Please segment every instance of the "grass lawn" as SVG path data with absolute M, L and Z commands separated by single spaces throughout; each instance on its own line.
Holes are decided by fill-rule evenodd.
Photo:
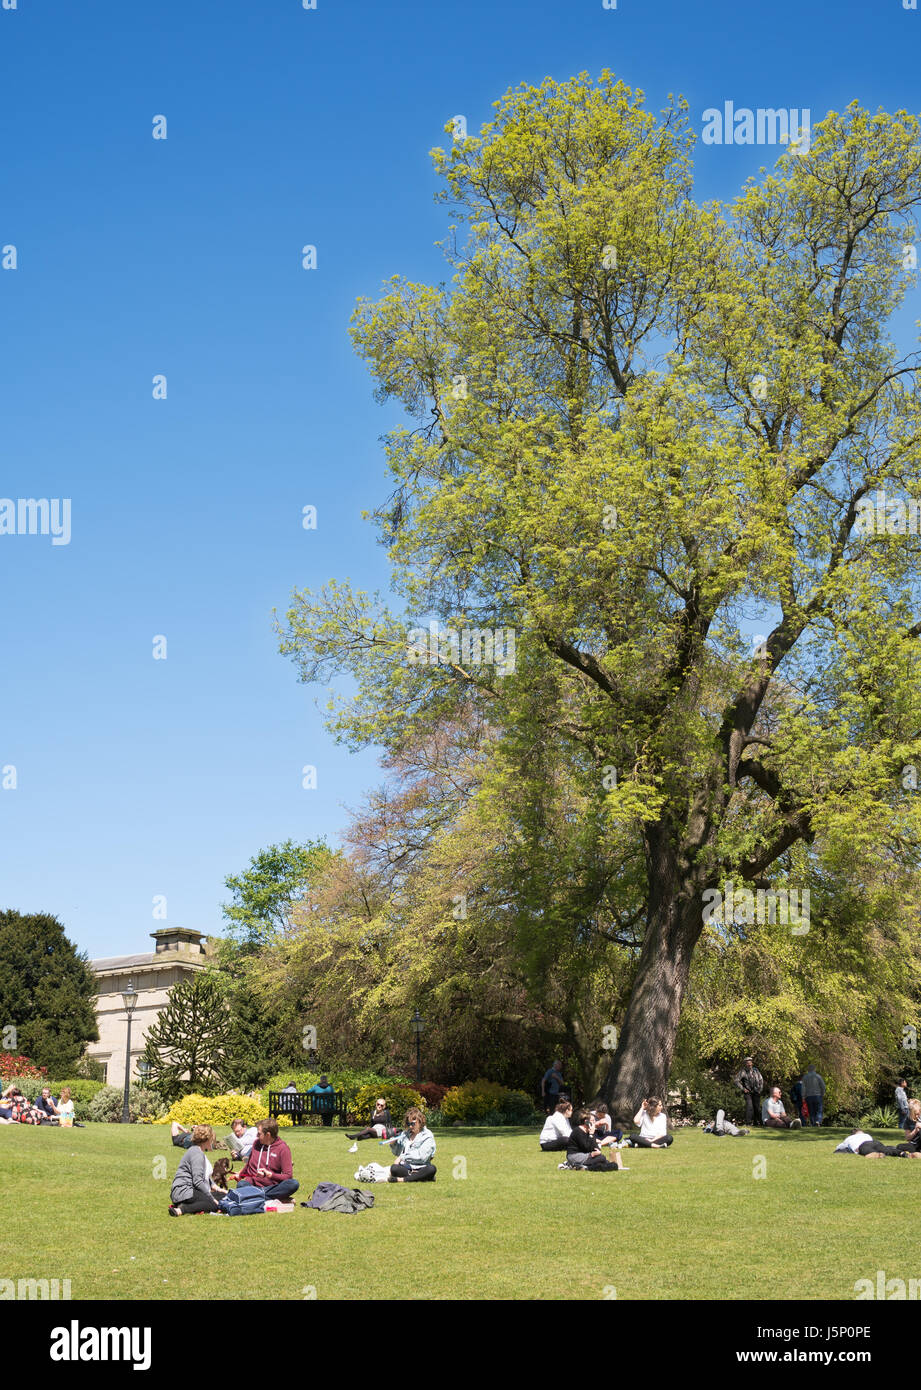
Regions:
M 921 1278 L 921 1161 L 832 1154 L 844 1131 L 758 1132 L 747 1138 L 713 1138 L 694 1130 L 679 1131 L 668 1152 L 623 1150 L 630 1172 L 598 1175 L 557 1171 L 560 1155 L 540 1153 L 536 1131 L 455 1130 L 437 1132 L 436 1183 L 376 1185 L 374 1210 L 352 1217 L 297 1208 L 293 1216 L 167 1218 L 170 1181 L 181 1157 L 163 1126 L 92 1125 L 83 1130 L 0 1126 L 5 1218 L 0 1226 L 0 1278 L 70 1278 L 73 1299 L 182 1299 L 212 1297 L 302 1299 L 311 1287 L 319 1299 L 601 1299 L 668 1299 L 852 1299 L 858 1278 Z M 300 1203 L 322 1179 L 350 1184 L 358 1163 L 382 1158 L 373 1140 L 350 1156 L 341 1130 L 284 1130 L 292 1149 Z

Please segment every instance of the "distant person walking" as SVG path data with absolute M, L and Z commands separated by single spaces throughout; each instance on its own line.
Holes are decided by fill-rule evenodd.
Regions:
M 563 1078 L 560 1060 L 556 1059 L 542 1078 L 541 1090 L 545 1111 L 550 1114 L 555 1110 L 560 1098 L 561 1091 L 566 1084 Z
M 908 1127 L 909 1119 L 909 1102 L 906 1087 L 906 1082 L 905 1078 L 899 1078 L 896 1085 L 894 1097 L 898 1112 L 898 1124 L 903 1130 Z
M 810 1064 L 803 1078 L 803 1088 L 811 1126 L 821 1126 L 823 1119 L 824 1098 L 826 1091 L 826 1086 L 823 1078 L 817 1072 L 814 1064 Z
M 734 1078 L 734 1085 L 743 1092 L 745 1103 L 745 1124 L 749 1126 L 759 1125 L 761 1116 L 761 1104 L 760 1099 L 764 1084 L 762 1074 L 754 1065 L 753 1058 L 750 1056 L 743 1059 L 742 1067 Z

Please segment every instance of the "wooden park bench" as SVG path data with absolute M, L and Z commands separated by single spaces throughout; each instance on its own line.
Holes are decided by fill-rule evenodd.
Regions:
M 346 1127 L 346 1097 L 344 1091 L 335 1091 L 332 1096 L 319 1096 L 314 1094 L 286 1091 L 277 1092 L 269 1091 L 269 1114 L 276 1118 L 280 1115 L 291 1115 L 293 1125 L 305 1124 L 308 1117 L 330 1115 L 338 1119 L 340 1127 Z

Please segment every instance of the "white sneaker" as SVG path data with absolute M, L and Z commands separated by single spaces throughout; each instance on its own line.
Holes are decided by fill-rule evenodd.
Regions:
M 358 1145 L 355 1141 L 348 1150 L 350 1154 L 358 1152 Z

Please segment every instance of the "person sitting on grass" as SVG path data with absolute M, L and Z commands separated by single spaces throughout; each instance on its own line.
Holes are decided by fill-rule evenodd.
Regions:
M 567 1145 L 566 1163 L 559 1166 L 594 1171 L 613 1171 L 622 1170 L 623 1166 L 620 1154 L 615 1151 L 612 1155 L 612 1163 L 608 1162 L 594 1136 L 594 1118 L 591 1111 L 586 1108 L 580 1108 L 574 1115 L 574 1123 Z
M 60 1113 L 57 1105 L 52 1095 L 50 1087 L 44 1086 L 40 1095 L 35 1102 L 35 1107 L 40 1113 L 42 1117 L 40 1123 L 50 1125 L 58 1122 Z
M 921 1103 L 917 1100 L 913 1099 L 908 1102 L 907 1119 L 904 1136 L 905 1142 L 899 1144 L 895 1147 L 900 1157 L 907 1156 L 914 1156 L 921 1157 Z
M 227 1144 L 231 1151 L 234 1159 L 247 1159 L 257 1138 L 257 1130 L 256 1126 L 247 1127 L 245 1121 L 238 1117 L 231 1120 L 231 1134 L 227 1139 Z
M 9 1111 L 9 1117 L 14 1122 L 35 1125 L 41 1124 L 42 1114 L 25 1096 L 16 1083 L 11 1083 L 3 1093 L 3 1098 Z
M 63 1088 L 58 1102 L 59 1122 L 62 1126 L 84 1128 L 85 1126 L 75 1121 L 75 1109 L 69 1088 Z
M 764 1102 L 762 1108 L 762 1124 L 767 1127 L 784 1128 L 802 1128 L 801 1120 L 792 1116 L 788 1116 L 783 1105 L 781 1087 L 775 1086 L 771 1091 L 769 1096 Z
M 851 1131 L 848 1137 L 834 1149 L 834 1153 L 849 1153 L 872 1158 L 884 1156 L 899 1156 L 897 1148 L 887 1147 L 868 1133 L 858 1128 Z
M 540 1149 L 545 1152 L 567 1150 L 572 1127 L 571 1120 L 573 1107 L 569 1100 L 559 1101 L 554 1111 L 545 1120 L 540 1136 Z
M 390 1112 L 385 1098 L 381 1097 L 375 1101 L 374 1110 L 366 1127 L 356 1134 L 349 1134 L 345 1137 L 354 1142 L 371 1138 L 386 1139 L 389 1130 L 393 1128 Z
M 299 1182 L 293 1178 L 292 1152 L 286 1142 L 278 1138 L 278 1123 L 276 1119 L 268 1118 L 258 1123 L 256 1140 L 244 1166 L 236 1175 L 226 1174 L 240 1184 L 250 1184 L 262 1189 L 267 1200 L 287 1201 L 299 1188 Z
M 222 1195 L 221 1189 L 212 1185 L 212 1167 L 205 1155 L 212 1148 L 214 1141 L 214 1131 L 210 1125 L 195 1125 L 190 1133 L 190 1143 L 179 1164 L 171 1188 L 170 1217 L 219 1212 L 220 1208 L 216 1199 Z
M 663 1148 L 672 1144 L 674 1137 L 667 1132 L 667 1114 L 662 1103 L 657 1097 L 652 1096 L 642 1101 L 640 1108 L 634 1118 L 634 1123 L 640 1126 L 639 1132 L 631 1133 L 628 1137 L 628 1141 L 632 1147 L 653 1148 Z
M 406 1111 L 404 1130 L 390 1139 L 389 1143 L 397 1161 L 391 1165 L 389 1182 L 435 1181 L 437 1169 L 431 1161 L 436 1151 L 435 1137 L 426 1126 L 424 1113 L 415 1106 Z
M 623 1131 L 620 1127 L 614 1126 L 606 1103 L 600 1101 L 591 1107 L 595 1123 L 594 1135 L 596 1139 L 602 1147 L 618 1144 L 623 1140 Z

